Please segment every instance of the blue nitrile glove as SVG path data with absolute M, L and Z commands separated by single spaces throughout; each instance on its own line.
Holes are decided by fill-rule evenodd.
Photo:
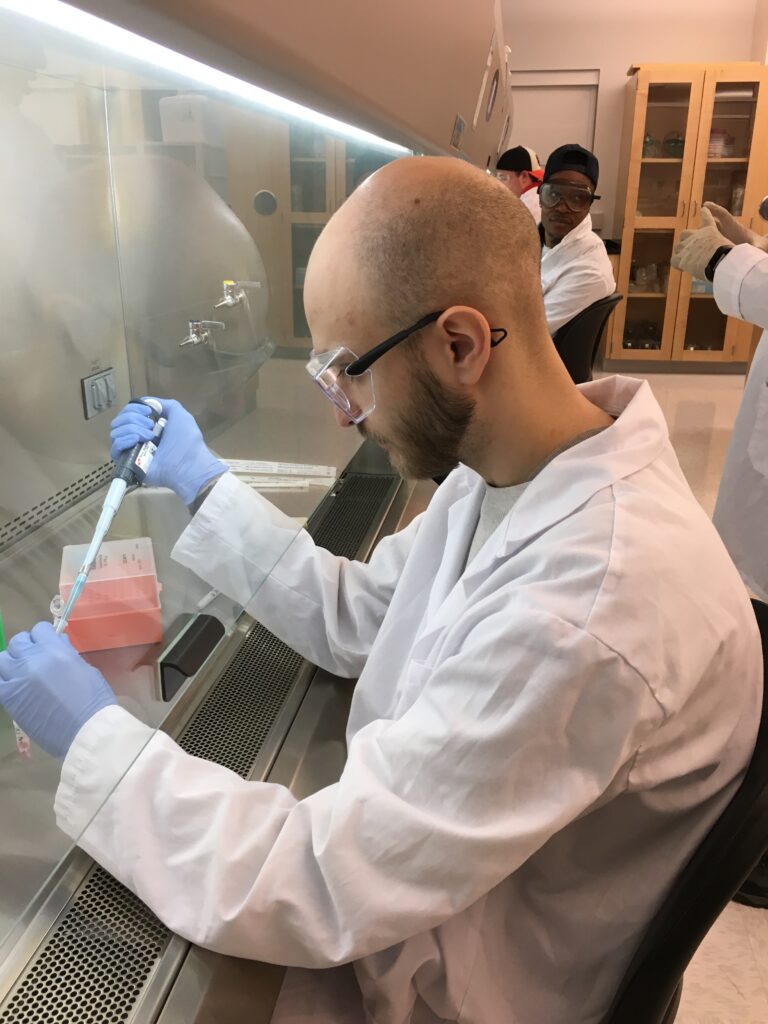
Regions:
M 206 483 L 228 471 L 228 467 L 214 456 L 207 447 L 200 430 L 191 414 L 178 401 L 160 398 L 167 423 L 146 478 L 146 484 L 153 486 L 168 487 L 177 493 L 187 506 L 192 503 Z M 141 403 L 133 402 L 125 406 L 111 423 L 111 457 L 115 461 L 122 452 L 152 437 L 153 424 L 151 410 Z
M 6 651 L 0 654 L 0 703 L 24 731 L 44 750 L 55 757 L 63 758 L 81 727 L 101 709 L 116 703 L 114 694 L 101 673 L 82 659 L 65 635 L 57 635 L 51 623 L 43 622 L 36 625 L 30 633 L 22 632 L 12 638 Z

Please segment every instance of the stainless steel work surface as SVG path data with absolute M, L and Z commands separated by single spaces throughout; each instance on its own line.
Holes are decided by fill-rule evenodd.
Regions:
M 337 778 L 345 757 L 343 734 L 353 683 L 324 679 L 308 690 L 313 668 L 255 623 L 242 616 L 202 668 L 199 680 L 183 689 L 171 710 L 149 697 L 141 712 L 148 719 L 154 710 L 185 750 L 225 765 L 247 778 L 265 778 L 279 764 L 278 776 L 300 796 Z M 79 863 L 80 853 L 70 854 L 57 866 L 43 816 L 40 843 L 50 855 L 38 868 L 38 876 L 26 881 L 31 891 L 38 884 L 37 898 L 23 908 L 4 950 L 6 964 L 0 963 L 0 1023 L 23 1021 L 28 1010 L 38 1008 L 44 1016 L 58 1006 L 90 1005 L 92 988 L 123 983 L 124 970 L 132 970 L 134 996 L 126 1003 L 126 1016 L 97 1016 L 95 1020 L 153 1021 L 177 968 L 185 957 L 176 940 L 138 902 L 99 867 L 77 871 L 65 865 Z M 379 533 L 397 527 L 408 492 L 392 473 L 381 473 L 382 457 L 365 448 L 313 514 L 309 526 L 317 541 L 341 553 L 367 557 Z M 259 991 L 258 1012 L 266 1012 L 279 987 L 280 973 L 259 965 L 250 969 L 196 952 L 184 964 L 168 1010 L 181 1005 L 179 1020 L 226 1020 L 224 1006 L 233 1012 L 249 1000 L 244 993 Z M 132 531 L 151 519 L 153 498 L 161 503 L 169 496 L 150 491 L 137 493 L 135 507 L 126 511 Z M 77 958 L 77 986 L 66 987 L 67 963 Z M 125 941 L 128 966 L 115 959 L 117 947 Z M 239 978 L 243 984 L 227 995 L 232 978 Z M 39 803 L 46 804 L 46 784 L 42 785 Z M 211 1006 L 216 1006 L 219 1018 L 210 1018 Z M 175 580 L 180 594 L 187 589 Z M 90 936 L 83 946 L 78 936 Z M 115 1008 L 111 996 L 104 1005 Z M 209 980 L 201 989 L 201 976 Z

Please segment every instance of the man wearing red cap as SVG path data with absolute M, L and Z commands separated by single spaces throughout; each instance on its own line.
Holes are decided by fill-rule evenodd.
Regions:
M 541 219 L 541 211 L 538 193 L 538 189 L 543 177 L 543 169 L 536 153 L 528 147 L 520 145 L 506 151 L 499 157 L 496 167 L 496 177 L 515 195 L 519 198 L 531 213 L 538 225 Z

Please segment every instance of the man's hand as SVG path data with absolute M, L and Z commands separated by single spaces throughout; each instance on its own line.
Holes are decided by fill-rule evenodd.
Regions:
M 705 270 L 717 249 L 723 246 L 730 246 L 734 244 L 720 232 L 712 214 L 709 209 L 704 208 L 701 215 L 702 227 L 696 230 L 686 230 L 681 233 L 680 240 L 675 248 L 671 261 L 672 266 L 691 275 L 698 280 L 706 280 Z
M 206 446 L 202 434 L 193 417 L 180 403 L 169 399 L 161 399 L 166 426 L 146 478 L 147 485 L 167 487 L 176 492 L 187 505 L 191 504 L 205 485 L 228 470 L 227 466 L 215 457 Z M 153 422 L 150 409 L 144 404 L 133 402 L 125 406 L 111 423 L 112 457 L 115 461 L 122 452 L 152 438 Z
M 101 673 L 83 660 L 65 635 L 57 635 L 51 623 L 41 622 L 30 631 L 19 633 L 11 639 L 6 652 L 0 653 L 0 702 L 15 721 L 40 747 L 53 756 L 63 758 L 81 727 L 101 709 L 116 703 L 114 694 Z
M 707 210 L 712 214 L 715 224 L 728 243 L 735 245 L 744 244 L 749 244 L 768 252 L 768 239 L 745 227 L 726 209 L 712 202 L 703 203 L 703 209 Z

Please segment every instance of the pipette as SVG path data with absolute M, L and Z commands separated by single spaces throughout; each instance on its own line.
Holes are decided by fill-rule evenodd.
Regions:
M 137 443 L 134 447 L 123 453 L 117 461 L 111 482 L 90 544 L 55 629 L 59 634 L 64 631 L 72 611 L 85 585 L 99 552 L 102 543 L 120 506 L 129 486 L 137 486 L 144 482 L 166 424 L 161 403 L 155 399 L 145 397 L 139 401 L 151 408 L 154 424 L 152 440 Z

